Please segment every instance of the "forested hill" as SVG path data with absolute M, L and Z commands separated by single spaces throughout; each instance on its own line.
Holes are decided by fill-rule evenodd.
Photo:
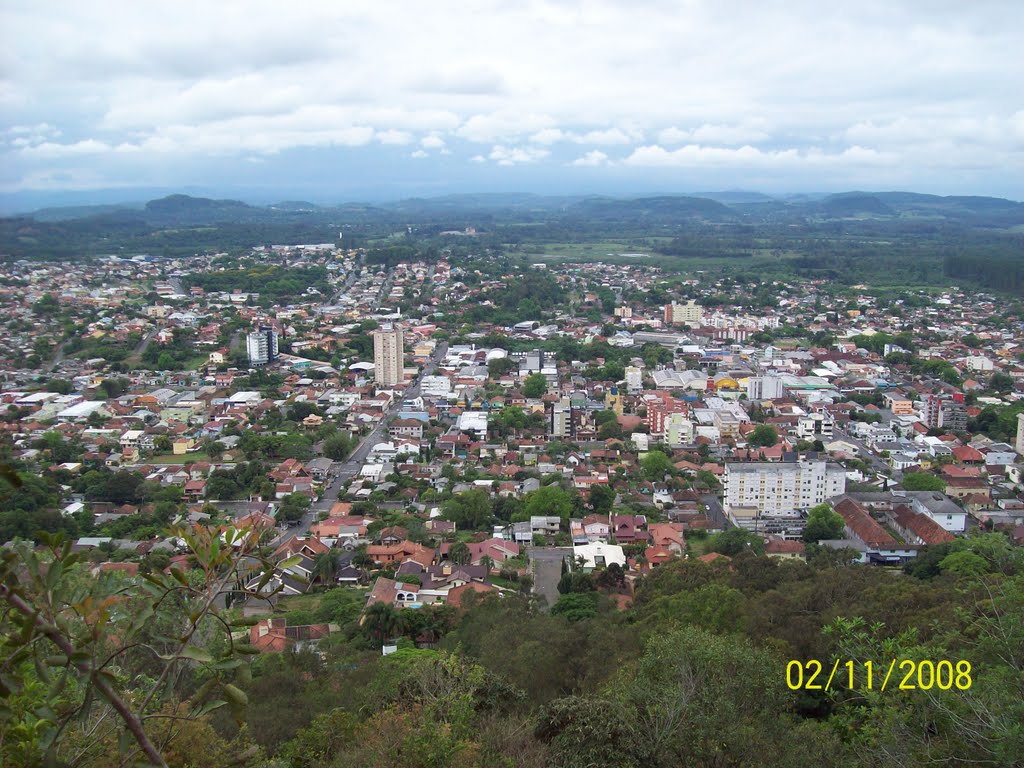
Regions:
M 822 196 L 774 197 L 752 192 L 709 193 L 705 196 L 667 195 L 628 198 L 552 196 L 525 194 L 455 195 L 378 204 L 350 203 L 328 206 L 293 200 L 262 207 L 240 201 L 173 195 L 142 204 L 49 209 L 30 215 L 0 218 L 0 258 L 80 258 L 107 254 L 177 256 L 212 250 L 239 250 L 267 244 L 337 242 L 341 232 L 346 245 L 356 246 L 401 232 L 443 248 L 453 244 L 442 233 L 475 228 L 480 235 L 463 247 L 512 248 L 541 252 L 546 244 L 628 240 L 680 262 L 707 257 L 741 259 L 768 252 L 785 255 L 787 270 L 812 277 L 864 280 L 898 278 L 919 283 L 962 282 L 1011 293 L 1024 293 L 1024 203 L 992 197 L 944 197 L 907 192 L 853 192 Z

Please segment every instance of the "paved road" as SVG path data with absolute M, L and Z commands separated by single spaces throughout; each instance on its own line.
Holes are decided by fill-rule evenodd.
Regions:
M 552 607 L 559 597 L 557 587 L 562 575 L 562 560 L 567 557 L 572 557 L 572 548 L 534 547 L 528 547 L 527 552 L 534 581 L 533 592 L 544 597 L 548 607 Z
M 284 543 L 302 532 L 306 532 L 314 523 L 320 513 L 329 511 L 337 499 L 343 485 L 358 474 L 367 456 L 374 445 L 387 440 L 387 424 L 402 408 L 402 400 L 413 399 L 419 395 L 422 378 L 433 373 L 447 351 L 447 343 L 441 343 L 401 398 L 396 398 L 392 405 L 370 433 L 363 437 L 346 460 L 335 464 L 332 470 L 332 479 L 319 500 L 313 504 L 296 526 L 288 528 L 277 543 Z
M 701 496 L 701 500 L 706 508 L 708 516 L 713 523 L 724 529 L 731 527 L 731 524 L 717 496 L 713 494 L 706 494 Z
M 834 429 L 834 439 L 842 440 L 853 444 L 860 450 L 861 454 L 860 458 L 867 462 L 876 473 L 888 475 L 894 483 L 898 483 L 902 481 L 903 476 L 901 471 L 893 469 L 880 457 L 869 448 L 866 443 L 837 426 Z

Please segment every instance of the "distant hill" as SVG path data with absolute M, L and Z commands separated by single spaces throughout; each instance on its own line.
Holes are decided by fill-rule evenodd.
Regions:
M 760 192 L 747 190 L 724 190 L 726 191 L 708 192 L 698 192 L 693 197 L 708 199 L 728 205 L 741 204 L 747 204 L 768 203 L 777 201 L 779 199 Z
M 705 198 L 682 196 L 661 196 L 657 197 L 630 199 L 598 198 L 587 199 L 569 207 L 567 212 L 571 215 L 594 218 L 606 221 L 637 221 L 670 223 L 681 220 L 733 221 L 738 218 L 736 211 L 721 203 Z
M 144 207 L 142 203 L 126 203 L 118 204 L 70 206 L 43 208 L 32 213 L 30 217 L 39 222 L 58 222 L 104 215 L 126 210 L 140 210 Z
M 271 210 L 297 212 L 306 212 L 319 210 L 320 206 L 307 201 L 283 201 L 266 206 Z
M 897 212 L 874 195 L 863 193 L 846 193 L 829 196 L 820 202 L 816 206 L 821 213 L 832 218 L 843 218 L 867 215 L 878 216 L 896 216 Z

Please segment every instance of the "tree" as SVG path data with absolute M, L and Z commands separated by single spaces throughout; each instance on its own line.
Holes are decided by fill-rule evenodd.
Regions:
M 588 497 L 588 501 L 592 508 L 595 514 L 607 515 L 611 510 L 617 495 L 615 490 L 608 484 L 596 484 L 591 487 Z
M 544 516 L 559 517 L 567 521 L 575 511 L 575 506 L 572 495 L 557 485 L 548 485 L 526 495 L 524 511 L 516 517 L 522 517 L 526 520 L 533 516 Z
M 370 606 L 366 609 L 360 622 L 365 632 L 378 641 L 382 643 L 400 633 L 402 625 L 402 620 L 397 609 L 389 603 L 379 602 Z
M 460 542 L 453 543 L 449 550 L 449 559 L 453 564 L 460 565 L 468 565 L 472 556 L 470 550 L 466 542 Z
M 542 373 L 535 373 L 527 376 L 522 385 L 522 392 L 523 396 L 531 399 L 541 397 L 547 390 L 547 379 Z
M 803 536 L 804 541 L 808 543 L 841 538 L 845 527 L 845 523 L 842 517 L 832 509 L 830 505 L 822 503 L 810 509 Z
M 1013 391 L 1015 384 L 1014 379 L 1009 375 L 1001 371 L 993 374 L 989 381 L 988 388 L 996 392 L 1005 393 Z
M 572 592 L 560 595 L 551 610 L 552 615 L 561 616 L 571 622 L 592 618 L 596 616 L 599 596 L 597 592 Z
M 333 584 L 340 564 L 340 554 L 333 548 L 325 552 L 320 553 L 315 556 L 312 574 L 314 581 L 329 584 Z
M 748 444 L 753 447 L 771 447 L 777 444 L 779 439 L 778 433 L 774 426 L 767 424 L 760 424 L 752 431 L 747 440 Z
M 340 433 L 336 433 L 324 441 L 323 448 L 323 452 L 324 456 L 335 461 L 340 461 L 345 459 L 352 449 L 352 442 L 350 438 L 344 434 Z
M 640 458 L 640 465 L 644 476 L 649 480 L 656 481 L 660 481 L 664 479 L 666 475 L 670 475 L 674 473 L 674 467 L 669 457 L 659 451 L 650 451 Z
M 758 555 L 764 554 L 765 548 L 765 542 L 761 537 L 742 528 L 731 528 L 723 532 L 715 535 L 710 540 L 710 550 L 732 557 L 744 552 L 752 552 Z
M 465 530 L 475 530 L 484 528 L 491 523 L 491 506 L 488 494 L 484 490 L 474 489 L 453 497 L 442 505 L 442 512 L 445 519 L 455 522 L 457 528 Z
M 946 488 L 946 483 L 938 476 L 923 472 L 906 473 L 901 483 L 904 490 L 911 491 L 935 491 L 944 492 Z
M 296 522 L 302 519 L 311 505 L 311 499 L 304 494 L 298 493 L 292 493 L 283 498 L 277 515 L 277 519 L 283 522 Z
M 6 549 L 0 559 L 0 596 L 4 605 L 2 625 L 5 644 L 0 663 L 5 698 L 26 693 L 35 685 L 40 704 L 33 719 L 35 757 L 30 763 L 42 763 L 44 752 L 56 758 L 63 745 L 58 738 L 73 718 L 88 717 L 98 724 L 107 718 L 120 724 L 120 764 L 136 762 L 141 755 L 147 763 L 166 768 L 167 762 L 158 745 L 167 743 L 186 723 L 228 703 L 238 716 L 248 699 L 236 684 L 248 675 L 240 672 L 246 665 L 230 635 L 241 627 L 217 607 L 225 596 L 237 592 L 241 563 L 255 564 L 265 588 L 276 566 L 259 555 L 250 529 L 220 531 L 197 526 L 172 531 L 191 551 L 196 563 L 190 578 L 174 566 L 167 575 L 156 569 L 144 575 L 145 587 L 127 590 L 119 578 L 90 578 L 68 540 L 48 536 L 40 550 L 19 542 Z M 174 703 L 184 693 L 175 681 L 189 668 L 207 677 L 208 683 L 193 692 L 187 702 Z M 212 641 L 220 633 L 216 648 Z

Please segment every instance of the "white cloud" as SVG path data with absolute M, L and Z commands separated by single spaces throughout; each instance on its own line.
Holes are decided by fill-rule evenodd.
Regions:
M 409 132 L 390 129 L 386 130 L 375 133 L 375 138 L 383 144 L 392 145 L 407 145 L 413 141 L 413 137 Z
M 608 155 L 598 150 L 593 150 L 572 161 L 571 165 L 582 167 L 595 167 L 610 164 Z
M 506 110 L 483 114 L 475 114 L 465 121 L 455 132 L 460 138 L 479 143 L 488 143 L 498 140 L 511 138 L 548 127 L 554 122 L 550 116 L 539 114 L 524 114 Z
M 767 140 L 770 136 L 764 129 L 764 121 L 757 120 L 749 123 L 732 125 L 726 124 L 713 124 L 705 123 L 691 130 L 682 130 L 675 126 L 671 126 L 662 130 L 658 134 L 658 139 L 661 144 L 674 145 L 688 143 L 726 145 L 740 145 L 758 143 Z
M 422 150 L 418 149 L 410 153 L 410 157 L 414 158 L 419 159 L 425 158 L 429 156 L 428 153 Z
M 501 145 L 495 145 L 487 157 L 499 165 L 506 166 L 527 163 L 533 163 L 545 158 L 551 153 L 547 150 L 531 147 L 512 147 Z
M 626 165 L 644 167 L 700 168 L 705 167 L 737 167 L 761 169 L 780 169 L 812 166 L 827 167 L 857 165 L 880 165 L 894 160 L 893 156 L 868 148 L 858 146 L 850 147 L 839 152 L 829 153 L 817 148 L 802 150 L 791 148 L 779 150 L 763 150 L 747 145 L 737 148 L 704 146 L 691 144 L 670 151 L 658 145 L 640 146 L 623 161 Z
M 264 156 L 293 151 L 365 148 L 366 158 L 389 157 L 381 143 L 508 164 L 564 163 L 572 157 L 557 150 L 621 147 L 639 168 L 645 163 L 770 169 L 851 167 L 878 170 L 877 157 L 899 158 L 907 180 L 930 178 L 955 162 L 971 163 L 975 176 L 1023 191 L 1024 116 L 1014 95 L 1024 80 L 1019 3 L 939 3 L 923 14 L 913 2 L 833 5 L 797 0 L 784 5 L 686 2 L 629 4 L 602 0 L 583 6 L 562 0 L 535 0 L 527 5 L 449 0 L 404 6 L 400 14 L 380 2 L 311 0 L 284 14 L 273 0 L 225 3 L 178 0 L 171 13 L 146 3 L 94 4 L 55 0 L 45 3 L 4 3 L 0 10 L 5 45 L 0 53 L 0 165 L 3 175 L 58 184 L 63 171 L 91 180 L 102 177 L 112 158 L 130 156 L 134 165 L 109 171 L 112 185 L 127 174 L 148 185 L 155 167 L 169 183 L 202 182 L 202 162 L 210 159 L 217 183 L 231 184 L 230 167 L 213 159 Z M 506 148 L 501 158 L 489 158 L 495 146 Z

